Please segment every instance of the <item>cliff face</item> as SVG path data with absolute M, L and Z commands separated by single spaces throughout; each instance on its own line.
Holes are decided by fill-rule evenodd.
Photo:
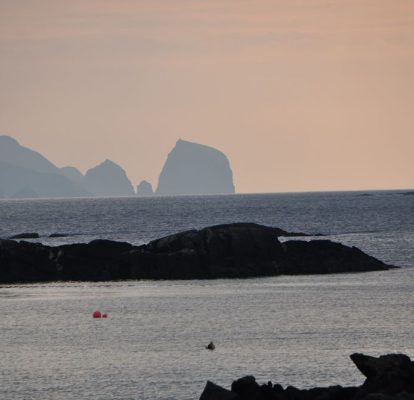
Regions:
M 125 172 L 122 168 L 110 160 L 107 160 L 86 172 L 83 184 L 88 191 L 97 196 L 131 196 L 135 194 L 134 189 Z
M 204 194 L 227 194 L 235 192 L 232 173 L 229 161 L 225 155 L 220 151 L 211 147 L 186 141 L 180 139 L 169 154 L 159 177 L 159 181 L 156 193 L 158 195 Z

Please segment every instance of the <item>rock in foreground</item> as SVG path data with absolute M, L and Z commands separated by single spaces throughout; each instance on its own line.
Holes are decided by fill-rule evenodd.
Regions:
M 284 388 L 280 385 L 269 382 L 260 386 L 253 376 L 247 376 L 232 382 L 231 391 L 208 381 L 199 400 L 366 400 L 379 400 L 404 399 L 409 400 L 414 399 L 414 364 L 407 355 L 399 354 L 389 354 L 377 358 L 360 354 L 352 354 L 351 358 L 359 369 L 368 379 L 359 387 L 348 387 L 336 386 L 315 388 L 302 390 L 291 386 Z
M 86 244 L 75 244 L 53 247 L 22 241 L 0 240 L 0 283 L 68 280 L 105 281 L 125 279 L 195 279 L 242 278 L 288 274 L 313 274 L 355 272 L 385 270 L 392 267 L 364 253 L 359 249 L 326 240 L 279 242 L 278 237 L 285 231 L 252 223 L 236 223 L 183 232 L 159 239 L 142 246 L 133 246 L 127 243 L 104 240 L 96 240 Z

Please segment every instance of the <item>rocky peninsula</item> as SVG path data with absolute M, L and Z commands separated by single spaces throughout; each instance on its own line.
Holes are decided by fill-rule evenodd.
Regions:
M 206 386 L 199 400 L 369 400 L 390 400 L 394 399 L 407 400 L 414 400 L 414 364 L 409 357 L 403 354 L 389 354 L 378 357 L 374 357 L 354 352 L 350 357 L 358 369 L 366 378 L 365 382 L 359 387 L 343 387 L 339 385 L 327 387 L 319 387 L 308 389 L 301 389 L 291 386 L 284 388 L 279 384 L 268 383 L 259 385 L 253 376 L 247 376 L 233 382 L 230 391 L 211 382 L 207 382 Z
M 304 233 L 290 233 L 280 229 L 251 223 L 234 223 L 178 233 L 152 241 L 145 245 L 135 246 L 128 243 L 105 240 L 95 240 L 89 243 L 71 244 L 53 247 L 33 242 L 6 239 L 0 240 L 0 283 L 44 282 L 51 281 L 104 281 L 134 279 L 203 279 L 260 277 L 281 275 L 341 273 L 386 270 L 394 267 L 366 254 L 357 248 L 347 246 L 327 240 L 291 240 L 282 242 L 277 238 L 281 236 L 302 235 Z

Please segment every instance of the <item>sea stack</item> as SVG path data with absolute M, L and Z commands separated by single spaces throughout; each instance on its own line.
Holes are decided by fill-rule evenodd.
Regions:
M 149 196 L 154 195 L 154 192 L 151 183 L 145 180 L 144 180 L 140 182 L 140 183 L 137 187 L 137 195 L 140 196 Z
M 156 192 L 157 195 L 181 195 L 222 194 L 227 194 L 234 193 L 235 189 L 233 181 L 233 176 L 229 161 L 225 154 L 214 148 L 207 146 L 182 140 L 180 139 L 169 154 L 159 177 L 158 186 Z
M 135 194 L 134 189 L 124 170 L 120 166 L 109 160 L 106 160 L 94 168 L 90 169 L 86 172 L 85 177 L 83 182 L 88 191 L 89 191 L 96 196 L 131 196 Z

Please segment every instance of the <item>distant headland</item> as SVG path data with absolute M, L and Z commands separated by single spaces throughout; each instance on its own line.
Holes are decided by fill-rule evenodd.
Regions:
M 111 160 L 106 160 L 82 174 L 76 167 L 70 166 L 59 168 L 41 154 L 20 144 L 12 137 L 2 135 L 0 139 L 0 198 L 18 199 L 33 198 L 107 197 L 130 196 L 177 195 L 222 194 L 235 193 L 232 170 L 228 159 L 224 153 L 211 147 L 179 139 L 175 146 L 169 154 L 160 174 L 157 189 L 153 190 L 152 184 L 144 180 L 138 185 L 136 192 L 125 170 Z

